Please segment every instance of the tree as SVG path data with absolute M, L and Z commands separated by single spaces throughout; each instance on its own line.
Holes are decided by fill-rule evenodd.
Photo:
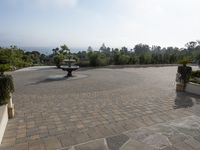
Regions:
M 70 60 L 71 58 L 71 54 L 70 49 L 66 46 L 68 45 L 63 44 L 65 45 L 61 45 L 59 50 L 59 48 L 57 48 L 53 49 L 54 56 L 53 57 L 54 64 L 58 67 L 56 68 L 60 68 L 62 63 L 64 59 L 68 57 Z
M 151 62 L 151 55 L 149 53 L 146 53 L 139 55 L 139 63 L 142 64 L 150 64 Z
M 55 64 L 57 67 L 58 68 L 62 67 L 61 66 L 62 61 L 64 60 L 64 55 L 62 54 L 61 54 L 54 56 L 54 60 L 53 58 Z
M 133 53 L 131 53 L 130 56 L 129 64 L 138 64 L 139 62 L 138 56 Z
M 40 64 L 40 52 L 36 51 L 32 51 L 31 54 L 31 58 L 33 62 L 33 64 Z
M 137 46 L 136 44 L 134 48 L 135 54 L 139 55 L 142 54 L 149 52 L 150 52 L 150 48 L 149 45 L 145 44 L 137 44 Z
M 103 43 L 99 50 L 101 51 L 99 52 L 103 52 L 107 50 L 107 49 L 104 43 Z
M 59 49 L 58 47 L 54 49 L 52 49 L 53 53 L 53 55 L 56 55 L 58 53 Z
M 90 45 L 87 50 L 88 52 L 93 51 L 93 49 Z
M 128 54 L 128 48 L 124 46 L 125 47 L 122 47 L 120 51 L 125 54 Z
M 71 55 L 70 50 L 65 44 L 60 46 L 61 49 L 58 50 L 58 54 L 61 54 L 65 56 L 65 57 L 69 56 L 70 53 Z
M 186 48 L 187 46 L 188 51 L 194 50 L 198 43 L 194 41 L 191 41 L 185 44 Z
M 155 53 L 160 53 L 161 52 L 161 48 L 162 47 L 158 46 L 153 45 L 151 48 L 151 51 Z
M 129 63 L 130 61 L 130 56 L 122 53 L 123 52 L 115 51 L 114 53 L 113 60 L 115 65 L 124 65 Z
M 98 52 L 89 52 L 88 55 L 89 60 L 90 64 L 90 65 L 95 67 L 96 66 L 104 66 L 108 64 L 108 61 L 106 55 L 102 53 Z

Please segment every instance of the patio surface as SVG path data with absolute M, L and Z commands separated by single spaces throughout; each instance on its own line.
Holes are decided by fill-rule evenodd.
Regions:
M 13 72 L 16 90 L 13 96 L 15 107 L 16 115 L 14 119 L 9 120 L 7 128 L 0 149 L 15 150 L 53 150 L 57 149 L 76 150 L 131 150 L 138 149 L 149 150 L 153 149 L 174 150 L 190 150 L 200 149 L 200 104 L 200 97 L 195 95 L 175 92 L 175 76 L 177 67 L 161 67 L 112 69 L 101 69 L 81 70 L 76 72 L 74 78 L 68 79 L 62 78 L 66 73 L 60 70 L 51 67 L 43 68 Z

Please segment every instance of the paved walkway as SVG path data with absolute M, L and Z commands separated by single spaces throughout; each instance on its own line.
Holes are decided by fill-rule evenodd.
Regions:
M 175 76 L 177 67 L 160 67 L 156 68 L 101 69 L 95 69 L 75 72 L 76 78 L 70 80 L 62 78 L 65 72 L 52 68 L 42 68 L 38 70 L 26 71 L 20 71 L 13 73 L 15 80 L 16 90 L 13 97 L 16 110 L 16 117 L 9 121 L 3 141 L 0 149 L 19 150 L 27 149 L 32 150 L 37 149 L 41 150 L 62 149 L 84 149 L 89 150 L 88 143 L 92 145 L 98 144 L 91 144 L 95 141 L 101 143 L 96 148 L 89 146 L 93 149 L 103 150 L 102 143 L 106 144 L 106 149 L 112 150 L 122 148 L 127 149 L 135 146 L 150 145 L 153 149 L 157 148 L 174 149 L 172 148 L 180 149 L 178 146 L 172 147 L 173 142 L 165 138 L 169 136 L 162 136 L 165 144 L 159 145 L 150 140 L 145 140 L 155 136 L 157 138 L 161 137 L 157 132 L 141 139 L 136 138 L 132 133 L 137 131 L 143 133 L 155 126 L 173 123 L 173 120 L 182 122 L 181 118 L 193 119 L 199 124 L 199 118 L 197 117 L 200 113 L 199 105 L 200 97 L 189 94 L 175 92 Z M 196 133 L 194 142 L 198 144 L 200 133 Z M 199 130 L 200 128 L 196 128 L 195 132 Z M 186 141 L 184 145 L 189 145 Z M 182 133 L 186 132 L 177 130 Z M 168 146 L 166 143 L 168 140 Z

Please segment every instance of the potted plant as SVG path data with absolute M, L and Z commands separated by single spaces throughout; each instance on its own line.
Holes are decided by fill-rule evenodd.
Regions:
M 7 104 L 8 106 L 8 114 L 9 118 L 13 118 L 14 116 L 14 104 L 12 102 L 12 94 L 14 91 L 14 86 L 13 79 L 11 75 L 5 75 L 4 72 L 10 70 L 10 65 L 4 62 L 6 61 L 0 61 L 0 105 L 4 105 Z
M 188 84 L 192 70 L 192 68 L 188 66 L 187 67 L 187 63 L 188 63 L 190 62 L 186 59 L 184 59 L 179 62 L 179 63 L 183 65 L 179 66 L 178 67 L 176 78 L 177 83 L 176 86 L 176 91 L 181 91 L 179 92 L 185 91 L 186 85 L 187 82 Z

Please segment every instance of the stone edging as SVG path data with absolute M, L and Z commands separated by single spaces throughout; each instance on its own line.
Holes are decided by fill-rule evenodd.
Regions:
M 194 94 L 200 95 L 200 84 L 195 84 L 197 83 L 188 82 L 190 83 L 187 83 L 185 90 L 186 92 Z

